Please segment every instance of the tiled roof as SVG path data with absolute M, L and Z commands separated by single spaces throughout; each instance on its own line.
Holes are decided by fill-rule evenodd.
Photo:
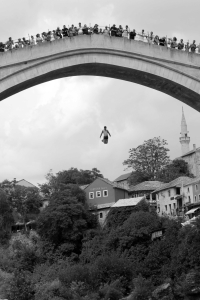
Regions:
M 78 186 L 83 190 L 85 190 L 89 184 L 87 184 L 86 185 Z
M 123 199 L 119 199 L 111 208 L 121 207 L 136 206 L 141 200 L 145 199 L 144 195 L 143 197 L 131 198 Z
M 184 157 L 191 154 L 197 152 L 195 151 L 200 151 L 200 147 L 197 147 L 199 148 L 193 149 L 191 150 L 181 156 L 182 157 Z
M 197 178 L 191 178 L 190 182 L 189 182 L 185 184 L 184 185 L 184 186 L 188 186 L 187 185 L 196 183 L 200 181 L 200 177 L 195 177 Z
M 114 183 L 107 179 L 108 178 L 103 178 L 99 177 L 97 178 L 105 182 L 106 183 L 111 185 L 114 186 Z
M 149 191 L 153 190 L 152 191 L 158 188 L 159 188 L 164 185 L 164 183 L 157 181 L 145 181 L 143 182 L 138 184 L 134 186 L 131 186 L 128 190 L 129 192 L 136 191 Z
M 122 189 L 127 191 L 128 190 L 121 185 L 120 186 L 120 182 L 119 184 L 115 182 L 113 182 L 105 178 L 97 177 L 99 178 L 96 178 L 93 182 L 88 185 L 88 186 L 92 184 L 96 179 L 99 179 L 104 182 L 110 185 L 114 188 L 117 188 Z M 85 188 L 87 188 L 86 186 Z
M 16 180 L 16 185 L 22 185 L 20 183 L 24 181 L 31 185 L 31 186 L 36 187 L 35 185 L 24 179 L 22 179 L 17 181 Z M 24 186 L 23 183 L 22 186 Z
M 90 209 L 93 210 L 97 209 L 97 210 L 111 207 L 115 202 L 113 202 L 109 203 L 101 204 L 90 206 Z
M 184 185 L 191 182 L 192 179 L 189 177 L 185 176 L 181 176 L 170 182 L 165 184 L 163 184 L 163 186 L 155 190 L 154 192 L 156 192 L 168 189 L 172 187 L 174 187 L 178 186 L 183 183 L 183 185 Z
M 112 205 L 116 202 L 110 202 L 112 203 L 101 204 L 97 205 L 97 209 L 100 209 L 112 207 Z
M 128 173 L 127 173 L 120 176 L 115 179 L 114 181 L 120 181 L 128 179 L 132 173 L 132 172 Z

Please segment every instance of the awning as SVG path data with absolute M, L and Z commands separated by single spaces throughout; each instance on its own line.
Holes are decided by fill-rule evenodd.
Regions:
M 194 213 L 196 210 L 200 209 L 200 207 L 196 207 L 198 208 L 194 208 L 188 211 L 186 214 L 187 215 Z

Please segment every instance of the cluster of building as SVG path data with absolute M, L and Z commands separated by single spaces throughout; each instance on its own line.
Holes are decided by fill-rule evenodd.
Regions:
M 131 172 L 120 176 L 112 182 L 104 178 L 98 178 L 90 184 L 80 187 L 85 191 L 88 203 L 91 209 L 96 209 L 98 214 L 100 223 L 104 225 L 109 210 L 116 207 L 133 206 L 137 205 L 140 201 L 144 199 L 149 202 L 150 206 L 154 207 L 159 215 L 173 217 L 184 216 L 189 219 L 193 219 L 200 214 L 200 149 L 193 145 L 193 150 L 189 150 L 190 139 L 187 128 L 186 120 L 184 115 L 184 111 L 182 111 L 181 131 L 181 135 L 180 139 L 182 154 L 178 159 L 182 159 L 188 163 L 189 169 L 194 178 L 191 178 L 186 176 L 182 176 L 168 183 L 165 183 L 157 181 L 146 181 L 136 185 L 130 186 L 127 179 L 131 176 Z
M 189 149 L 190 138 L 188 135 L 186 120 L 182 110 L 181 132 L 180 143 L 181 143 L 182 155 L 177 159 L 182 159 L 187 162 L 191 173 L 195 176 L 193 178 L 182 176 L 168 183 L 165 183 L 157 181 L 145 181 L 136 185 L 132 186 L 129 183 L 129 177 L 131 176 L 131 172 L 118 177 L 113 181 L 104 178 L 98 177 L 92 183 L 79 187 L 86 192 L 86 197 L 89 208 L 97 213 L 101 225 L 104 225 L 109 211 L 117 207 L 135 207 L 140 201 L 144 200 L 150 204 L 150 207 L 154 208 L 160 216 L 165 216 L 174 217 L 185 216 L 188 220 L 192 220 L 200 214 L 200 149 L 193 145 L 193 151 Z M 14 180 L 12 184 L 30 187 L 35 187 L 34 185 L 23 179 L 19 181 Z M 48 205 L 48 201 L 44 198 L 43 207 L 44 208 Z

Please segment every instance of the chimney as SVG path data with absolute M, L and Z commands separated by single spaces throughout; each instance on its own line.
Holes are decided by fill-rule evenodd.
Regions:
M 197 151 L 196 150 L 196 144 L 193 144 L 193 150 Z

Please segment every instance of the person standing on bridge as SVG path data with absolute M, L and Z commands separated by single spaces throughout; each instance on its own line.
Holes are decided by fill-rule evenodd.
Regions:
M 106 125 L 105 127 L 104 125 L 104 128 L 101 133 L 100 137 L 100 139 L 103 133 L 103 138 L 102 142 L 105 144 L 109 143 L 108 142 L 108 135 L 110 135 L 111 138 L 110 132 L 109 134 L 109 130 L 108 132 Z
M 194 53 L 195 53 L 196 49 L 196 45 L 195 42 L 197 41 L 193 40 L 193 42 L 190 46 L 191 52 Z

